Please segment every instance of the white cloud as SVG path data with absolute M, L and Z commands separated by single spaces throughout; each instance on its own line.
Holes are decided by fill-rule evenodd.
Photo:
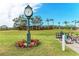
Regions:
M 6 25 L 10 27 L 14 26 L 13 25 L 13 23 L 12 19 L 19 16 L 21 14 L 23 14 L 24 10 L 24 9 L 27 5 L 27 2 L 31 2 L 31 0 L 5 0 L 7 1 L 3 0 L 0 0 L 0 27 L 2 25 Z M 34 12 L 36 12 L 38 8 L 42 7 L 41 6 L 41 4 L 39 3 L 28 3 L 33 9 Z

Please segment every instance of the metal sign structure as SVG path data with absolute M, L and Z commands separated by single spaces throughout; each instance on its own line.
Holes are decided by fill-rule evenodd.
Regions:
M 65 51 L 65 43 L 66 35 L 64 33 L 62 36 L 62 51 Z

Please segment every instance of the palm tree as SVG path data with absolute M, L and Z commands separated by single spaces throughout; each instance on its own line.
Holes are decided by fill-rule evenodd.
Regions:
M 79 24 L 79 21 L 76 22 Z
M 54 28 L 54 19 L 50 19 L 51 22 L 52 20 L 52 28 Z
M 47 17 L 46 21 L 48 26 L 47 26 L 49 30 L 49 21 L 50 21 Z
M 77 21 L 75 20 L 74 19 L 75 24 L 75 28 L 76 26 Z
M 74 25 L 76 29 L 77 20 L 75 20 L 71 22 L 74 22 Z
M 65 26 L 67 26 L 68 22 L 66 21 L 64 21 Z
M 60 30 L 60 22 L 58 22 L 58 26 Z
M 64 21 L 65 27 L 67 27 L 69 22 L 68 21 Z

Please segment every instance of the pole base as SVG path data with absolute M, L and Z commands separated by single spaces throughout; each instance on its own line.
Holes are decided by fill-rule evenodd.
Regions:
M 29 47 L 31 40 L 31 36 L 29 31 L 27 34 L 27 47 Z

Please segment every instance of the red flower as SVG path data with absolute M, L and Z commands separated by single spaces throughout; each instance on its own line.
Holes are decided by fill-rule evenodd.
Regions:
M 27 41 L 23 39 L 22 38 L 22 42 L 25 43 Z
M 19 47 L 24 48 L 25 47 L 24 43 L 27 42 L 23 39 L 24 40 L 18 41 L 16 42 L 16 46 Z
M 21 41 L 17 41 L 16 43 L 16 47 L 18 47 L 25 48 L 27 45 L 26 40 L 22 39 Z M 37 46 L 40 44 L 39 40 L 35 39 L 32 39 L 30 44 L 29 47 L 32 48 L 32 47 Z

